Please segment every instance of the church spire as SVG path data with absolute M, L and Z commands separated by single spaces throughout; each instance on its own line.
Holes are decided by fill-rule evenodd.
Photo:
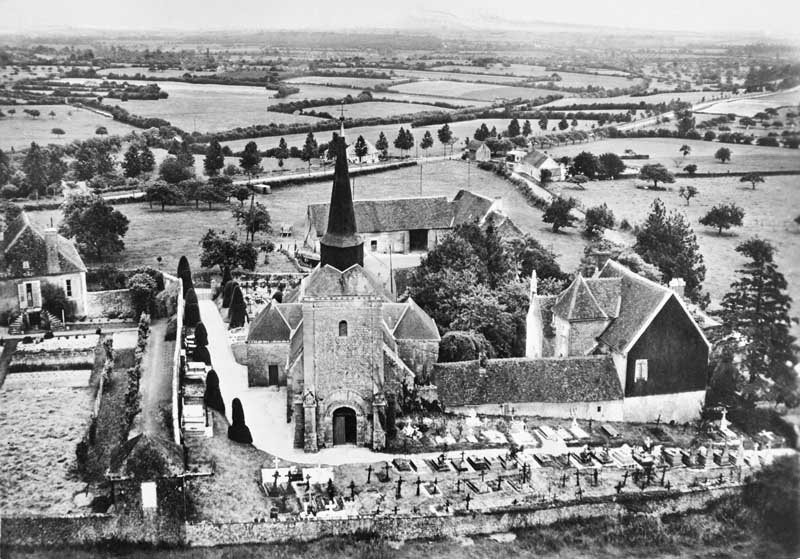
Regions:
M 327 231 L 321 240 L 320 253 L 320 262 L 322 266 L 328 264 L 343 271 L 355 264 L 363 265 L 363 241 L 357 233 L 356 222 L 349 176 L 346 149 L 346 142 L 342 136 L 336 136 L 334 140 L 336 157 L 334 178 L 329 211 Z

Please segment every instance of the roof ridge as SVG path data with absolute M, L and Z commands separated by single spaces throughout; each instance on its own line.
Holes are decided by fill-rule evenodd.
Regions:
M 665 291 L 672 292 L 672 291 L 669 287 L 654 281 L 639 274 L 631 270 L 614 259 L 608 259 L 605 266 L 612 265 L 620 269 L 625 274 L 632 277 L 630 278 L 645 284 Z M 609 277 L 604 279 L 610 279 Z
M 597 299 L 592 291 L 589 287 L 585 280 L 580 276 L 579 276 L 585 289 L 589 294 L 593 303 L 601 313 L 602 317 L 609 318 L 608 315 L 599 303 Z

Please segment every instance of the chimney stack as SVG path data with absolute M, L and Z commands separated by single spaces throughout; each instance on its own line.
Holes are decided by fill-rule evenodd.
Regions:
M 55 228 L 50 227 L 50 228 L 45 229 L 44 233 L 46 248 L 46 264 L 47 274 L 57 274 L 61 273 L 61 269 L 59 260 L 58 239 L 58 234 Z
M 684 298 L 685 294 L 685 288 L 686 282 L 681 278 L 673 278 L 668 285 L 671 290 L 682 299 Z

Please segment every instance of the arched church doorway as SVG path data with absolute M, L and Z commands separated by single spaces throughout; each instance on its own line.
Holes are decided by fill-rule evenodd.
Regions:
M 352 444 L 356 444 L 357 438 L 357 423 L 355 411 L 347 407 L 341 407 L 334 411 L 333 416 L 333 445 Z

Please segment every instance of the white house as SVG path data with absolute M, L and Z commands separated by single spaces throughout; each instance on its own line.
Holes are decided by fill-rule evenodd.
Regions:
M 566 179 L 566 168 L 564 164 L 555 161 L 552 157 L 545 153 L 537 150 L 533 150 L 523 157 L 519 162 L 515 164 L 515 170 L 519 172 L 525 173 L 532 177 L 537 181 L 541 181 L 541 173 L 544 169 L 551 171 L 551 180 L 556 181 L 561 181 Z

